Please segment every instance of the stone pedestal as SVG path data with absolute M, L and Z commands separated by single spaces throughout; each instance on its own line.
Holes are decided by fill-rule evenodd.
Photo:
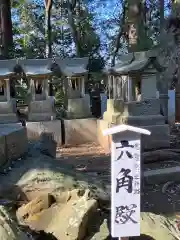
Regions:
M 48 96 L 48 80 L 46 79 L 42 79 L 42 93 L 40 94 L 36 94 L 34 80 L 31 79 L 30 83 L 31 95 L 31 100 L 29 104 L 28 115 L 28 120 L 31 121 L 45 121 L 54 120 L 56 117 L 53 103 L 51 97 Z
M 18 122 L 18 120 L 15 111 L 14 113 L 14 109 L 13 102 L 11 101 L 7 102 L 0 102 L 0 123 L 14 123 Z
M 88 98 L 76 98 L 74 99 L 68 99 L 67 113 L 66 117 L 69 119 L 73 119 L 84 118 L 92 117 L 92 116 L 89 105 Z
M 4 95 L 1 95 L 0 98 L 0 123 L 14 123 L 18 122 L 18 120 L 16 114 L 16 101 L 15 99 L 11 99 L 10 94 L 10 89 L 9 80 L 4 80 Z
M 29 103 L 29 107 L 28 120 L 31 121 L 45 121 L 54 120 L 56 116 L 53 108 L 52 101 L 49 97 L 48 99 L 39 101 L 32 101 Z
M 104 114 L 103 120 L 111 124 L 116 124 L 114 125 L 122 124 L 126 124 L 140 127 L 151 130 L 152 127 L 152 134 L 144 141 L 142 141 L 143 149 L 149 149 L 166 147 L 170 147 L 169 125 L 166 125 L 164 117 L 160 113 L 160 100 L 153 98 L 151 99 L 147 99 L 143 101 L 136 102 L 136 101 L 129 102 L 125 102 L 122 100 L 115 100 L 111 99 L 107 101 L 107 110 Z

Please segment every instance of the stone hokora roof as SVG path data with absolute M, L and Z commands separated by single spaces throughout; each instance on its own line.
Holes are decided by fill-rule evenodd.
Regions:
M 27 59 L 23 60 L 19 60 L 18 64 L 22 67 L 26 75 L 26 76 L 39 77 L 43 77 L 51 74 L 53 72 L 49 69 L 51 69 L 52 61 L 52 59 Z
M 155 52 L 151 51 L 146 51 L 148 52 L 138 52 L 127 54 L 121 57 L 119 63 L 114 67 L 110 69 L 109 68 L 109 73 L 115 74 L 119 74 L 126 75 L 130 73 L 142 72 L 145 71 L 151 64 L 153 67 L 153 68 L 160 72 L 165 70 L 164 67 L 162 67 L 158 61 L 157 55 Z
M 16 65 L 17 65 L 17 63 L 16 59 L 12 59 L 14 60 L 0 60 L 0 78 L 3 78 L 8 77 L 14 74 L 14 70 Z
M 55 58 L 55 61 L 58 65 L 60 69 L 60 70 L 64 76 L 68 76 L 70 77 L 75 76 L 79 76 L 84 75 L 88 73 L 87 67 L 88 63 L 88 58 L 84 57 L 86 58 Z

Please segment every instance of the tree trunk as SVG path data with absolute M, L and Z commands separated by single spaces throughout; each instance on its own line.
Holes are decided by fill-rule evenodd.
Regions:
M 126 11 L 126 2 L 125 0 L 123 7 L 122 18 L 121 22 L 121 26 L 119 26 L 119 31 L 117 35 L 115 43 L 115 47 L 112 58 L 111 66 L 114 67 L 116 58 L 117 55 L 120 47 L 120 42 L 122 35 L 123 37 L 125 27 L 125 23 Z
M 146 50 L 147 47 L 146 46 L 147 37 L 145 28 L 144 10 L 144 5 L 142 4 L 142 0 L 128 0 L 127 19 L 128 31 L 127 36 L 128 34 L 128 44 L 129 52 L 133 52 Z
M 52 35 L 51 20 L 51 16 L 52 4 L 52 0 L 45 0 L 45 31 L 46 47 L 46 58 L 52 57 Z
M 46 58 L 51 58 L 52 56 L 52 36 L 51 19 L 52 2 L 52 0 L 46 0 L 44 1 L 45 7 L 45 31 L 46 47 Z M 52 96 L 53 96 L 53 88 L 52 81 L 50 78 L 49 91 L 49 95 Z
M 159 0 L 159 4 L 160 14 L 160 29 L 161 41 L 162 41 L 164 25 L 164 0 Z
M 6 58 L 10 57 L 13 45 L 13 39 L 12 28 L 11 11 L 11 1 L 9 0 L 0 0 L 0 47 L 1 53 L 0 51 L 1 58 Z
M 83 50 L 81 46 L 81 39 L 79 35 L 79 33 L 76 26 L 74 18 L 74 10 L 76 6 L 77 2 L 76 0 L 73 1 L 73 3 L 68 0 L 68 4 L 67 8 L 68 14 L 68 21 L 72 35 L 74 43 L 75 43 L 76 51 L 76 55 L 79 57 L 83 57 Z

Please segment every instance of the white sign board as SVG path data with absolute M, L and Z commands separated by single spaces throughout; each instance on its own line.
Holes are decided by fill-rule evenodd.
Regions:
M 141 139 L 140 141 L 141 134 L 151 134 L 147 130 L 125 125 L 120 125 L 104 131 L 104 135 L 108 135 L 112 134 L 111 157 L 111 233 L 112 237 L 121 237 L 140 236 L 140 197 L 141 175 Z

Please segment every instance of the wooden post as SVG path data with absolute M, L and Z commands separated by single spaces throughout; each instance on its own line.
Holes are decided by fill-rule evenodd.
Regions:
M 111 233 L 112 237 L 116 237 L 122 240 L 127 240 L 131 237 L 136 236 L 140 236 L 140 207 L 141 167 L 141 134 L 149 135 L 151 134 L 148 130 L 131 126 L 125 125 L 118 125 L 103 131 L 104 136 L 112 135 L 111 152 Z

